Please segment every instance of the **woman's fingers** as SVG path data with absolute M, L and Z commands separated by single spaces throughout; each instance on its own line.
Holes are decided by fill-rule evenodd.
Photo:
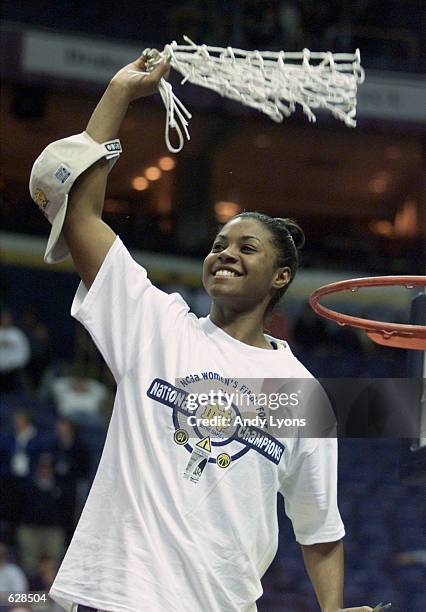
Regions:
M 134 63 L 135 67 L 143 72 L 148 72 L 153 79 L 158 81 L 163 77 L 167 78 L 170 70 L 170 62 L 161 55 L 160 52 L 155 49 L 146 49 L 138 59 Z
M 151 73 L 154 77 L 159 79 L 163 77 L 169 70 L 170 66 L 169 67 L 169 63 L 165 58 L 160 57 L 155 60 L 147 60 L 147 71 Z
M 155 93 L 159 87 L 159 83 L 162 78 L 167 78 L 170 68 L 169 61 L 163 57 L 161 53 L 156 50 L 148 49 L 143 52 L 140 57 L 130 64 L 121 69 L 113 78 L 111 82 L 119 85 L 127 92 L 130 101 L 142 97 Z

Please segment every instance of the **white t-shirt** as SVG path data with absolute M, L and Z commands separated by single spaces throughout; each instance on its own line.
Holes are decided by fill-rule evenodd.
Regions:
M 19 368 L 24 368 L 27 364 L 31 356 L 30 345 L 27 337 L 23 331 L 16 327 L 13 326 L 9 327 L 0 327 L 0 373 L 5 374 Z
M 5 601 L 6 599 L 7 593 L 20 592 L 25 592 L 28 588 L 28 581 L 24 573 L 20 567 L 12 563 L 5 563 L 0 566 L 0 604 L 4 603 L 2 595 L 3 596 Z
M 228 381 L 286 377 L 313 378 L 285 344 L 283 350 L 270 350 L 252 347 L 232 338 L 206 318 L 198 320 L 178 294 L 166 294 L 150 284 L 145 270 L 132 259 L 118 237 L 110 250 L 89 292 L 80 284 L 72 308 L 72 315 L 85 325 L 115 376 L 117 384 L 116 400 L 100 464 L 76 531 L 50 592 L 52 597 L 70 612 L 74 602 L 113 612 L 186 612 L 193 609 L 214 612 L 254 612 L 262 590 L 260 579 L 276 554 L 278 539 L 276 492 L 284 493 L 286 512 L 291 518 L 298 543 L 307 544 L 339 540 L 345 533 L 336 502 L 337 444 L 335 438 L 321 439 L 291 438 L 262 444 L 262 433 L 241 428 L 239 440 L 208 437 L 201 430 L 191 431 L 187 440 L 182 422 L 185 411 L 179 393 L 198 386 L 203 376 Z M 190 473 L 195 460 L 199 467 Z
M 93 379 L 84 379 L 83 384 L 83 388 L 76 387 L 73 383 L 73 377 L 61 377 L 56 379 L 51 383 L 52 394 L 56 403 L 59 414 L 64 417 L 71 417 L 76 414 L 81 414 L 94 415 L 99 414 L 102 403 L 107 397 L 107 391 L 104 385 Z

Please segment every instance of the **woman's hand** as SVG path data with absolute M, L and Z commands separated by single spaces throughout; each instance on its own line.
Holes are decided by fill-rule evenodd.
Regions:
M 150 95 L 158 91 L 159 83 L 162 77 L 167 77 L 169 70 L 169 64 L 167 60 L 160 57 L 159 51 L 154 50 L 147 50 L 151 53 L 144 52 L 138 59 L 124 67 L 111 79 L 110 86 L 114 88 L 117 87 L 126 94 L 129 102 L 138 98 Z

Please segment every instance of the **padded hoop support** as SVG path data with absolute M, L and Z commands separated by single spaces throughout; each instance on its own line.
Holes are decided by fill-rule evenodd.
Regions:
M 310 306 L 320 315 L 337 323 L 342 326 L 350 326 L 364 330 L 371 340 L 379 344 L 390 347 L 422 350 L 426 350 L 426 326 L 391 323 L 365 319 L 339 313 L 319 304 L 319 299 L 327 295 L 347 290 L 354 291 L 364 287 L 402 286 L 410 289 L 417 286 L 426 288 L 426 276 L 384 276 L 382 277 L 370 277 L 346 280 L 333 283 L 320 287 L 312 293 L 309 299 Z

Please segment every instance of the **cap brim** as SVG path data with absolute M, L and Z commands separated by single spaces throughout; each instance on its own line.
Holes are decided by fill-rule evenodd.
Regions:
M 64 201 L 57 213 L 53 222 L 46 249 L 44 257 L 44 261 L 51 264 L 60 262 L 67 258 L 70 254 L 64 238 L 61 233 L 67 209 L 68 199 L 67 193 L 64 197 Z

